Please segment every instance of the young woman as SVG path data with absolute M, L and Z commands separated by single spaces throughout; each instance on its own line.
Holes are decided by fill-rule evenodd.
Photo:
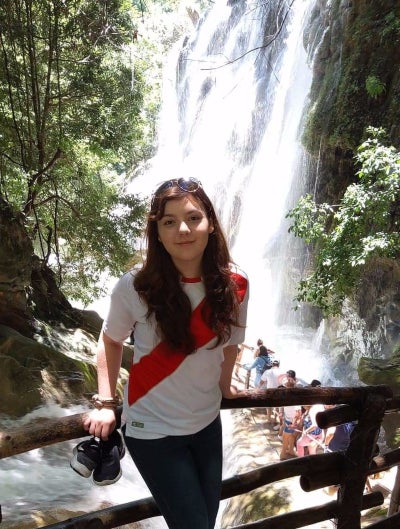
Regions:
M 146 228 L 147 252 L 145 262 L 140 270 L 127 272 L 117 283 L 112 293 L 109 313 L 104 322 L 98 349 L 98 409 L 92 411 L 84 425 L 92 435 L 107 439 L 115 427 L 115 417 L 112 407 L 121 360 L 123 342 L 134 332 L 134 355 L 124 399 L 124 435 L 127 448 L 151 492 L 170 529 L 214 529 L 220 498 L 222 475 L 222 435 L 219 409 L 221 397 L 232 398 L 248 395 L 250 390 L 240 392 L 230 384 L 239 344 L 244 341 L 249 288 L 246 275 L 232 264 L 226 241 L 212 204 L 199 181 L 192 179 L 170 179 L 162 183 L 153 195 Z

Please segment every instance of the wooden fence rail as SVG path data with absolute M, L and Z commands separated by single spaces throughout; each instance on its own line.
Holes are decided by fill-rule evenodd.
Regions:
M 367 476 L 398 466 L 400 462 L 400 448 L 375 456 L 375 448 L 380 428 L 385 414 L 399 412 L 400 398 L 394 397 L 387 385 L 350 388 L 283 388 L 266 390 L 264 394 L 256 398 L 245 398 L 230 400 L 222 399 L 221 409 L 277 407 L 299 404 L 339 404 L 338 406 L 317 414 L 318 426 L 325 428 L 353 420 L 357 421 L 348 449 L 344 452 L 334 452 L 307 456 L 271 464 L 225 479 L 223 483 L 221 499 L 231 498 L 287 478 L 299 476 L 299 484 L 303 490 L 310 491 L 332 485 L 340 485 L 336 501 L 288 513 L 268 517 L 268 506 L 266 506 L 265 518 L 235 528 L 258 529 L 293 529 L 333 519 L 338 529 L 361 529 L 361 511 L 382 505 L 384 499 L 381 492 L 364 493 Z M 0 459 L 59 442 L 88 436 L 81 424 L 85 413 L 54 419 L 47 419 L 25 426 L 0 432 Z M 112 529 L 160 515 L 154 500 L 150 497 L 89 513 L 47 526 L 43 529 Z M 368 526 L 372 529 L 400 528 L 400 515 L 398 511 L 398 491 L 395 502 L 397 507 L 385 518 Z M 395 490 L 400 488 L 396 479 Z

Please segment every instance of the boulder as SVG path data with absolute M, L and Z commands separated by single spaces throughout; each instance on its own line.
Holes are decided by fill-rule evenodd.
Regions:
M 395 396 L 400 393 L 400 348 L 397 348 L 391 357 L 386 359 L 378 359 L 363 357 L 359 360 L 358 371 L 359 377 L 362 382 L 369 385 L 378 385 L 383 384 L 388 385 L 392 389 Z M 397 413 L 393 414 L 386 414 L 383 421 L 382 425 L 385 432 L 385 437 L 387 445 L 391 447 L 398 447 L 398 441 L 400 433 L 400 419 Z
M 394 394 L 400 393 L 400 351 L 398 348 L 391 357 L 384 359 L 378 359 L 363 357 L 361 357 L 358 366 L 358 374 L 361 381 L 368 385 L 386 384 L 393 390 Z
M 83 395 L 95 393 L 97 384 L 94 350 L 91 359 L 72 358 L 73 349 L 71 345 L 70 356 L 59 350 L 22 335 L 16 331 L 0 324 L 0 382 L 2 389 L 0 393 L 0 414 L 4 414 L 10 417 L 19 417 L 31 411 L 40 405 L 50 401 L 64 405 L 81 402 Z

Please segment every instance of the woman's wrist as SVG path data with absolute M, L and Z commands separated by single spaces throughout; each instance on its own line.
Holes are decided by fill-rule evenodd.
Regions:
M 113 397 L 104 397 L 100 395 L 96 394 L 92 396 L 92 403 L 96 409 L 101 409 L 106 408 L 115 410 L 121 403 L 120 399 L 117 395 Z

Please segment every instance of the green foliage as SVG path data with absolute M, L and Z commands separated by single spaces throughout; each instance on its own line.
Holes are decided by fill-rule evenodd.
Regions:
M 43 262 L 54 269 L 64 292 L 73 299 L 86 302 L 101 294 L 103 272 L 118 275 L 133 258 L 133 242 L 140 232 L 144 214 L 143 204 L 135 197 L 123 196 L 124 180 L 154 153 L 156 133 L 155 125 L 159 111 L 161 92 L 161 74 L 167 52 L 188 28 L 189 19 L 184 4 L 176 0 L 145 2 L 126 0 L 76 0 L 69 2 L 61 0 L 3 0 L 0 4 L 0 196 L 25 216 L 27 229 L 37 254 Z
M 394 11 L 390 11 L 385 17 L 384 22 L 384 27 L 382 30 L 382 39 L 389 38 L 395 39 L 399 38 L 400 34 L 400 19 Z
M 107 270 L 116 273 L 122 270 L 133 251 L 132 240 L 139 234 L 144 208 L 135 197 L 120 198 L 124 175 L 132 170 L 149 152 L 148 142 L 154 140 L 145 130 L 143 101 L 150 88 L 146 83 L 143 62 L 138 58 L 133 65 L 131 50 L 134 27 L 131 2 L 120 0 L 93 2 L 88 0 L 64 1 L 2 0 L 0 9 L 0 195 L 16 209 L 25 214 L 27 227 L 37 253 L 44 262 L 56 269 L 65 292 L 86 301 L 97 291 L 96 283 L 101 272 Z
M 315 204 L 311 196 L 303 197 L 295 207 L 286 216 L 294 221 L 290 229 L 294 234 L 315 245 L 315 263 L 313 272 L 299 284 L 297 301 L 309 302 L 320 307 L 326 315 L 340 313 L 344 299 L 355 293 L 366 266 L 374 259 L 380 257 L 395 259 L 400 256 L 400 153 L 393 148 L 383 145 L 384 133 L 381 129 L 367 128 L 369 137 L 358 149 L 356 160 L 361 166 L 357 174 L 359 182 L 348 187 L 339 205 Z
M 371 98 L 376 99 L 383 93 L 387 90 L 385 85 L 377 76 L 373 75 L 369 75 L 366 79 L 365 85 L 367 93 Z
M 294 231 L 297 236 L 302 238 L 305 242 L 309 243 L 319 239 L 324 240 L 326 236 L 326 227 L 328 220 L 333 212 L 333 208 L 327 204 L 316 205 L 310 194 L 300 198 L 298 204 L 288 213 L 287 217 L 290 217 L 294 223 L 294 227 L 289 229 Z
M 345 24 L 332 24 L 340 19 L 340 2 L 332 2 L 332 7 L 328 22 L 318 30 L 327 32 L 321 40 L 314 60 L 316 67 L 313 72 L 313 80 L 310 92 L 310 101 L 305 132 L 302 137 L 308 151 L 317 156 L 321 149 L 326 152 L 326 147 L 331 148 L 332 152 L 354 153 L 363 139 L 363 133 L 367 124 L 385 128 L 390 135 L 392 144 L 398 145 L 398 129 L 393 124 L 393 117 L 397 116 L 399 103 L 398 86 L 400 31 L 400 21 L 398 3 L 393 1 L 385 2 L 360 2 Z M 380 97 L 372 104 L 366 104 L 366 91 L 372 97 Z M 371 94 L 367 90 L 366 77 L 371 74 L 372 78 L 367 81 L 371 86 Z M 340 184 L 339 180 L 331 186 L 338 190 Z M 309 48 L 313 45 L 311 40 Z

